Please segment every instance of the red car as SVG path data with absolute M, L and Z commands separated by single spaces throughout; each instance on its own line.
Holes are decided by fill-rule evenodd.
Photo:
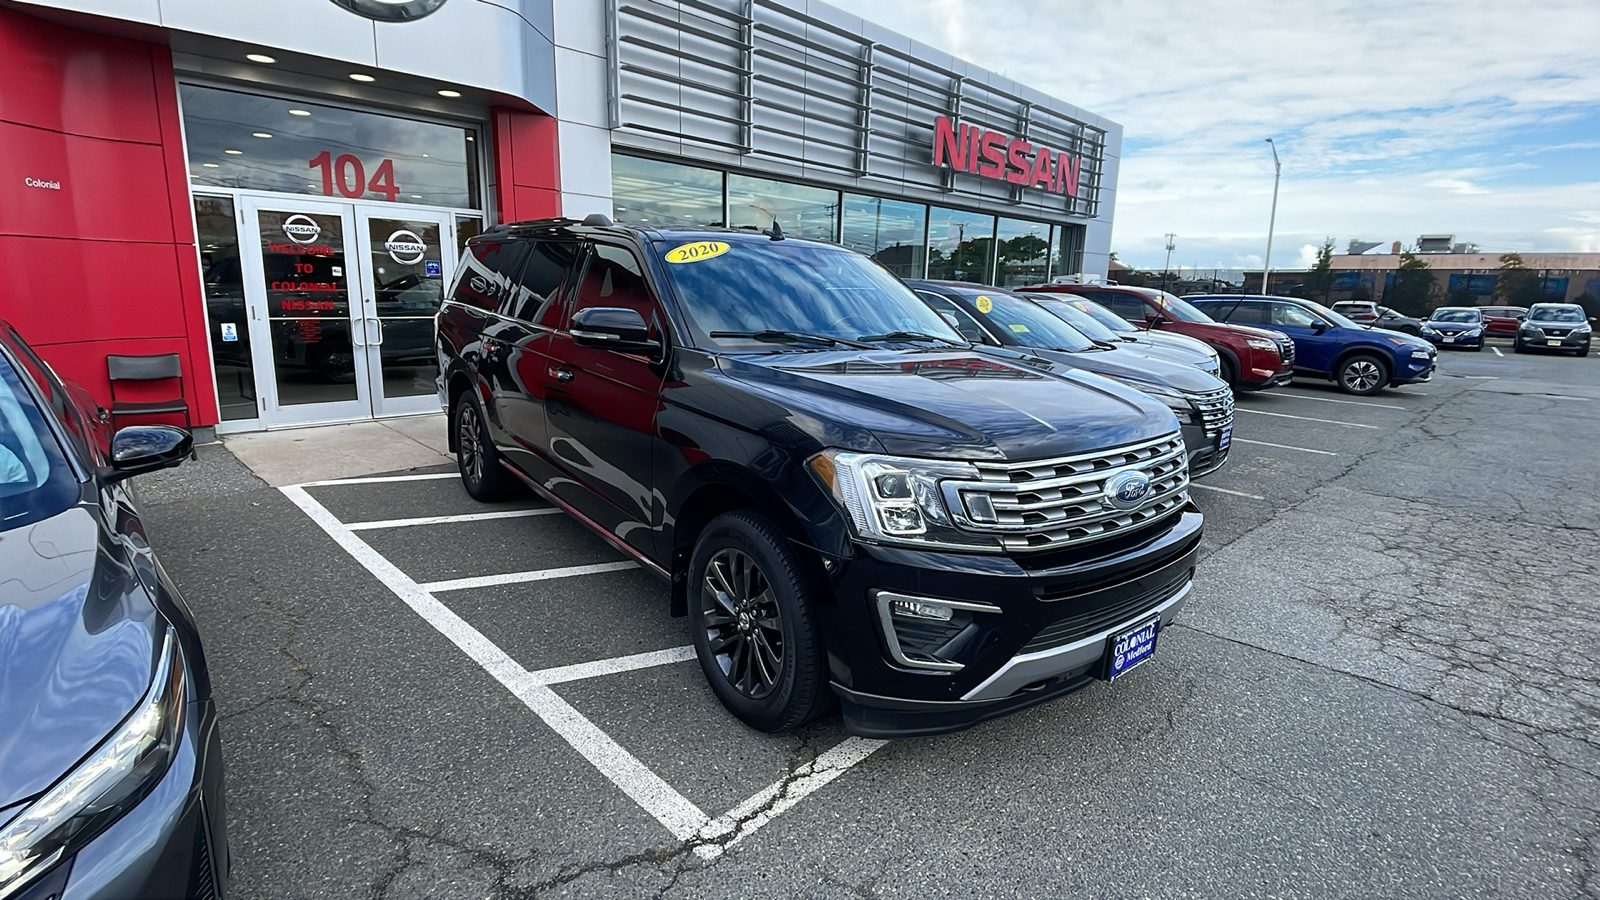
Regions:
M 1485 335 L 1515 338 L 1521 321 L 1526 317 L 1528 308 L 1508 306 L 1479 307 L 1486 324 Z
M 1096 301 L 1141 328 L 1168 331 L 1202 340 L 1218 352 L 1222 368 L 1221 377 L 1237 391 L 1255 391 L 1289 383 L 1293 374 L 1294 345 L 1286 335 L 1272 330 L 1217 322 L 1185 301 L 1165 291 L 1138 287 L 1100 284 L 1054 283 L 1016 289 L 1020 291 L 1071 294 Z

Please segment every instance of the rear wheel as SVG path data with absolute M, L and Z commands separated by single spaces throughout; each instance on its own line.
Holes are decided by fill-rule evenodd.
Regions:
M 458 467 L 465 490 L 477 501 L 490 502 L 504 498 L 513 488 L 510 474 L 500 464 L 500 456 L 489 437 L 481 406 L 475 394 L 469 391 L 459 397 L 455 408 L 453 428 L 456 439 Z
M 1363 396 L 1374 394 L 1383 389 L 1389 381 L 1388 368 L 1380 358 L 1365 354 L 1357 354 L 1346 359 L 1339 365 L 1336 375 L 1336 381 L 1340 389 L 1348 393 Z
M 826 689 L 823 644 L 800 565 L 788 541 L 767 518 L 749 510 L 721 515 L 707 525 L 698 538 L 690 563 L 689 580 L 691 632 L 697 656 L 713 692 L 732 713 L 753 728 L 770 734 L 796 730 L 826 709 L 831 696 Z

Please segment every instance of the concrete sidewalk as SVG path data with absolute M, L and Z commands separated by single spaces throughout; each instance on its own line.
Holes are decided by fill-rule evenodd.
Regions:
M 443 412 L 426 415 L 222 436 L 223 445 L 258 477 L 273 486 L 450 465 L 456 463 L 447 446 L 447 423 Z

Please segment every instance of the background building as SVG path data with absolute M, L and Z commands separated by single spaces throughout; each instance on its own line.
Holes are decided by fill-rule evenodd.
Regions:
M 108 402 L 107 353 L 179 353 L 196 422 L 239 431 L 436 410 L 431 316 L 468 237 L 495 222 L 601 212 L 625 222 L 769 227 L 846 243 L 903 275 L 1021 284 L 1068 272 L 1106 273 L 1121 126 L 813 0 L 292 0 L 261 4 L 184 0 L 0 0 L 0 257 L 12 272 L 0 310 L 55 367 Z

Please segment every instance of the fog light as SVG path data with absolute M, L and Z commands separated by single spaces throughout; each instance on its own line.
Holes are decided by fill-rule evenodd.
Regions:
M 925 526 L 918 508 L 914 506 L 887 506 L 880 509 L 884 530 L 891 534 L 917 534 L 925 531 Z
M 923 602 L 919 600 L 907 598 L 896 598 L 891 601 L 891 610 L 895 615 L 907 617 L 947 621 L 952 619 L 953 611 L 950 607 Z

